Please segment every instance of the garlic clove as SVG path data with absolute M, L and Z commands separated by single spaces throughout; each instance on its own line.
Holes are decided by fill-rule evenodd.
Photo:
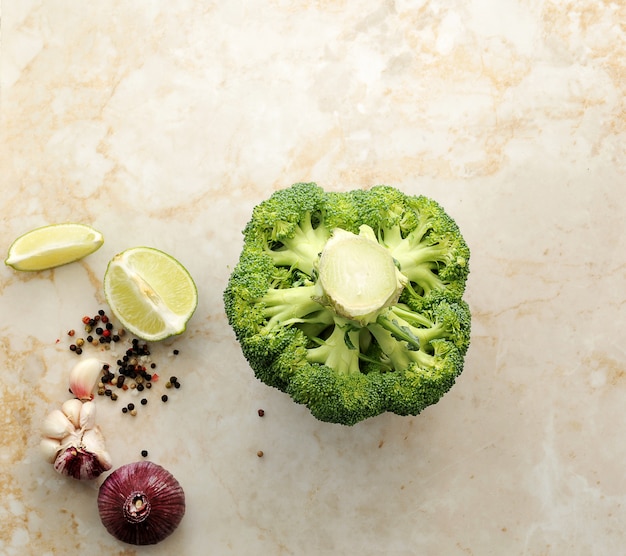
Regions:
M 106 449 L 104 437 L 99 427 L 97 425 L 83 433 L 81 446 L 82 445 L 83 449 L 95 455 L 105 470 L 111 469 L 112 462 L 109 454 Z
M 57 409 L 50 412 L 44 420 L 42 428 L 42 435 L 54 439 L 61 440 L 70 433 L 74 431 L 75 427 L 65 414 L 61 410 Z
M 50 438 L 43 438 L 40 442 L 40 448 L 42 453 L 44 457 L 48 463 L 53 463 L 61 449 L 61 444 L 59 440 Z
M 93 392 L 102 370 L 103 364 L 101 361 L 95 358 L 88 358 L 81 361 L 73 367 L 70 373 L 70 390 L 79 400 L 84 401 L 93 399 Z
M 89 480 L 94 479 L 110 468 L 102 463 L 96 454 L 84 450 L 76 447 L 71 447 L 59 453 L 54 462 L 54 467 L 56 471 L 64 475 L 80 480 Z
M 78 427 L 82 429 L 92 429 L 95 425 L 96 410 L 96 406 L 95 402 L 91 401 L 87 401 L 81 404 Z
M 61 410 L 74 426 L 76 428 L 80 428 L 80 415 L 83 402 L 76 398 L 73 398 L 63 403 Z
M 61 451 L 71 447 L 79 447 L 81 444 L 81 434 L 79 430 L 74 430 L 67 435 L 62 439 L 60 441 L 60 447 Z

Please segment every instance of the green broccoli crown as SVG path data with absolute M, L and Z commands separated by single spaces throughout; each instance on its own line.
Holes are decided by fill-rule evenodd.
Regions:
M 413 416 L 440 399 L 451 387 L 463 368 L 463 358 L 470 344 L 470 309 L 462 298 L 469 270 L 469 249 L 456 224 L 435 201 L 424 197 L 411 197 L 388 185 L 342 193 L 326 192 L 313 183 L 299 183 L 279 191 L 256 206 L 244 231 L 244 247 L 224 293 L 225 312 L 245 355 L 258 379 L 290 395 L 296 403 L 305 404 L 315 417 L 323 421 L 351 425 L 386 411 Z

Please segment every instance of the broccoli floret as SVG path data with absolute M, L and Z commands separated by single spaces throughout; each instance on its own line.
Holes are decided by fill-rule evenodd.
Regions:
M 463 370 L 463 358 L 459 352 L 451 343 L 444 340 L 437 339 L 432 341 L 433 354 L 429 355 L 421 353 L 420 358 L 422 362 L 409 365 L 406 369 L 397 373 L 386 373 L 390 380 L 385 381 L 385 403 L 388 411 L 401 415 L 415 415 L 428 406 L 437 402 L 453 385 L 456 378 Z
M 310 365 L 305 371 L 297 373 L 291 381 L 286 391 L 295 402 L 306 405 L 313 416 L 322 421 L 349 425 L 353 425 L 368 417 L 377 415 L 387 410 L 387 390 L 382 379 L 383 375 L 367 375 L 360 373 L 338 373 L 328 365 Z
M 275 193 L 256 207 L 244 231 L 244 247 L 224 293 L 225 311 L 243 352 L 258 379 L 289 394 L 295 402 L 305 404 L 318 420 L 350 425 L 387 411 L 403 415 L 416 415 L 447 392 L 461 372 L 470 337 L 470 311 L 462 296 L 469 270 L 469 250 L 456 224 L 433 199 L 406 195 L 389 185 L 341 193 L 326 193 L 314 183 L 300 183 Z
M 400 270 L 409 280 L 413 289 L 426 297 L 431 291 L 441 289 L 454 290 L 459 297 L 463 294 L 468 273 L 469 249 L 463 238 L 457 225 L 437 202 L 424 196 L 408 197 L 390 186 L 378 186 L 371 189 L 359 205 L 362 221 L 378 232 L 380 243 L 389 249 L 397 263 Z
M 290 188 L 277 191 L 265 202 L 258 205 L 254 208 L 251 220 L 244 230 L 244 241 L 250 243 L 261 242 L 264 252 L 270 256 L 274 265 L 298 269 L 309 275 L 313 272 L 313 264 L 330 236 L 330 230 L 323 224 L 324 191 L 313 183 L 300 183 Z

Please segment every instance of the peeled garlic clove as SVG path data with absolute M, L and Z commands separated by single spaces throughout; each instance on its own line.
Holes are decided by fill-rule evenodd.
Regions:
M 80 417 L 81 411 L 83 404 L 79 399 L 74 398 L 67 401 L 63 403 L 61 410 L 74 426 L 76 428 L 80 428 Z
M 87 480 L 94 479 L 110 468 L 104 465 L 100 460 L 96 454 L 89 452 L 77 447 L 70 447 L 58 454 L 54 462 L 54 467 L 57 472 L 70 477 L 81 480 Z
M 82 401 L 91 400 L 93 397 L 93 391 L 102 371 L 103 363 L 99 360 L 95 358 L 87 358 L 76 364 L 70 373 L 70 389 L 77 398 Z
M 95 426 L 96 408 L 96 404 L 92 401 L 88 401 L 81 404 L 78 427 L 82 429 L 90 429 Z
M 43 438 L 40 442 L 40 448 L 42 453 L 44 457 L 48 463 L 53 463 L 61 449 L 61 444 L 59 440 L 50 438 Z
M 83 449 L 94 454 L 106 470 L 110 469 L 112 465 L 111 459 L 106 449 L 104 438 L 99 427 L 97 425 L 83 433 L 81 445 Z
M 156 544 L 170 535 L 177 528 L 185 513 L 185 497 L 183 489 L 173 475 L 162 467 L 149 461 L 143 461 L 125 465 L 117 469 L 107 477 L 100 487 L 98 497 L 98 508 L 101 520 L 108 532 L 119 540 L 130 544 L 139 545 Z
M 65 414 L 60 410 L 57 409 L 50 412 L 44 420 L 42 428 L 42 436 L 60 440 L 75 430 L 75 427 Z

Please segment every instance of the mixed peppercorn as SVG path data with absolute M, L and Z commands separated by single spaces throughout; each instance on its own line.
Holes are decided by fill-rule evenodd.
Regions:
M 133 337 L 129 347 L 121 358 L 117 359 L 115 366 L 103 363 L 102 376 L 97 386 L 97 394 L 109 398 L 113 401 L 118 400 L 121 391 L 134 390 L 138 392 L 144 392 L 153 388 L 153 384 L 159 380 L 159 376 L 156 371 L 157 364 L 150 359 L 151 354 L 148 344 Z M 93 317 L 85 315 L 82 320 L 86 337 L 78 337 L 69 346 L 69 350 L 80 356 L 86 345 L 98 346 L 105 349 L 110 349 L 110 343 L 119 343 L 125 335 L 125 330 L 121 328 L 116 328 L 104 310 L 100 309 Z M 168 388 L 180 388 L 181 384 L 176 376 L 171 376 L 164 386 Z M 122 407 L 123 414 L 137 415 L 135 404 L 131 402 Z M 72 338 L 76 337 L 76 330 L 72 329 L 68 331 L 68 336 Z M 143 406 L 148 405 L 148 398 L 142 397 L 139 402 Z M 164 393 L 161 397 L 161 402 L 168 402 L 168 396 Z M 174 349 L 172 353 L 177 356 L 180 350 Z
M 108 364 L 103 364 L 102 371 L 102 376 L 98 384 L 97 394 L 109 398 L 113 401 L 118 400 L 119 396 L 118 392 L 133 390 L 143 392 L 153 389 L 153 385 L 160 379 L 156 370 L 157 364 L 151 360 L 151 354 L 148 344 L 133 337 L 123 356 L 117 360 L 114 367 Z M 69 350 L 80 356 L 86 344 L 110 350 L 110 343 L 118 344 L 125 335 L 125 330 L 121 328 L 116 329 L 104 310 L 100 310 L 94 317 L 84 316 L 82 320 L 86 334 L 86 338 L 78 337 L 69 346 Z M 138 412 L 137 407 L 132 401 L 121 407 L 121 413 L 136 416 Z M 171 375 L 164 385 L 166 389 L 179 389 L 181 384 L 177 376 Z M 148 405 L 148 397 L 142 397 L 138 400 L 140 405 L 144 406 Z M 163 403 L 168 402 L 169 396 L 164 393 L 159 397 Z M 77 330 L 71 329 L 67 333 L 70 338 L 74 338 Z M 265 413 L 264 409 L 260 408 L 256 411 L 259 417 L 263 417 Z M 257 457 L 262 458 L 265 453 L 261 450 L 257 450 Z M 142 450 L 140 455 L 144 458 L 148 456 L 147 450 Z M 179 355 L 179 349 L 172 349 L 172 355 Z

